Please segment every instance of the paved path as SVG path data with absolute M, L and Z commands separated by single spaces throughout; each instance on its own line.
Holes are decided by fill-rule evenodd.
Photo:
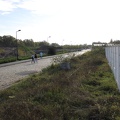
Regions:
M 44 68 L 45 68 L 51 64 L 52 59 L 50 58 L 46 59 L 42 59 L 38 60 L 38 63 L 31 63 L 31 61 L 23 63 L 10 65 L 9 66 L 1 67 L 0 70 L 0 90 L 8 87 L 12 84 L 20 79 L 21 79 L 28 76 L 28 75 L 39 72 Z
M 42 69 L 47 67 L 51 65 L 52 63 L 52 61 L 53 57 L 45 57 L 47 58 L 40 59 L 39 58 L 38 63 L 31 63 L 31 60 L 28 60 L 19 62 L 15 62 L 6 64 L 0 65 L 0 90 L 7 88 L 14 83 L 19 80 L 28 76 L 28 75 L 36 73 L 41 71 Z M 75 55 L 82 54 L 88 50 L 85 51 L 85 50 L 81 52 L 77 52 L 77 54 Z

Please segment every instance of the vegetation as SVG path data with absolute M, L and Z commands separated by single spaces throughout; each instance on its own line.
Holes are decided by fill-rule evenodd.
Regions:
M 0 60 L 0 64 L 5 63 L 13 62 L 16 61 L 16 57 L 9 57 L 6 59 L 7 58 L 1 59 Z
M 20 81 L 11 87 L 7 89 L 0 92 L 0 119 L 3 120 L 120 120 L 120 107 L 119 109 L 120 103 L 120 94 L 117 88 L 117 86 L 110 68 L 107 63 L 104 53 L 103 49 L 98 49 L 87 53 L 81 56 L 75 57 L 70 59 L 71 66 L 70 70 L 61 70 L 58 64 L 52 65 L 41 72 L 42 73 L 32 75 L 29 77 Z
M 5 36 L 0 36 L 0 64 L 10 62 L 16 61 L 17 60 L 23 60 L 28 59 L 32 56 L 31 55 L 36 53 L 39 54 L 41 49 L 42 53 L 44 50 L 44 56 L 48 55 L 52 55 L 65 53 L 71 51 L 73 48 L 73 51 L 78 50 L 89 48 L 91 46 L 83 45 L 68 45 L 60 46 L 59 44 L 55 43 L 49 44 L 48 42 L 44 41 L 39 42 L 35 42 L 31 39 L 20 40 L 13 37 L 9 35 L 3 35 Z M 18 59 L 17 58 L 17 46 L 18 48 Z M 56 50 L 59 49 L 58 51 Z
M 50 46 L 48 50 L 48 55 L 56 55 L 56 51 L 55 47 L 51 46 Z

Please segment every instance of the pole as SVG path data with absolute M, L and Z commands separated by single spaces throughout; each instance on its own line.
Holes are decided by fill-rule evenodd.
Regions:
M 47 41 L 48 43 L 48 38 L 51 38 L 51 36 L 49 36 L 47 37 Z
M 16 55 L 18 61 L 18 46 L 17 35 L 17 30 L 16 33 L 16 53 L 17 51 Z
M 18 61 L 18 43 L 17 36 L 17 32 L 18 32 L 22 30 L 17 30 L 19 31 L 16 31 L 16 47 L 17 57 L 16 55 L 17 59 Z
M 64 53 L 64 49 L 63 46 L 64 38 L 62 41 L 62 53 Z

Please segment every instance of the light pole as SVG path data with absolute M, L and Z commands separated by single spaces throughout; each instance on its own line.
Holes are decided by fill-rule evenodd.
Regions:
M 49 36 L 47 37 L 47 41 L 48 43 L 48 38 L 51 38 L 51 36 Z
M 17 51 L 16 49 L 17 53 L 17 61 L 18 59 L 18 43 L 17 36 L 17 32 L 21 31 L 22 30 L 17 30 L 16 33 L 16 47 Z
M 71 48 L 70 52 L 72 52 L 72 41 L 70 41 L 71 43 Z
M 64 38 L 62 41 L 62 51 L 64 54 L 64 50 L 63 46 Z

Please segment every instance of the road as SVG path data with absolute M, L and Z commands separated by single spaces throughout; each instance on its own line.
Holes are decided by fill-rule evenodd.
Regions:
M 41 71 L 42 69 L 47 67 L 51 65 L 52 63 L 53 58 L 54 56 L 50 57 L 46 57 L 42 59 L 38 59 L 38 63 L 31 63 L 31 60 L 23 61 L 19 62 L 15 62 L 6 64 L 0 65 L 0 90 L 7 88 L 13 84 L 14 83 L 18 81 L 23 78 L 27 77 L 31 74 L 37 73 Z M 86 52 L 90 50 L 82 50 L 84 51 L 76 52 L 75 53 L 76 55 L 80 55 L 85 53 Z

